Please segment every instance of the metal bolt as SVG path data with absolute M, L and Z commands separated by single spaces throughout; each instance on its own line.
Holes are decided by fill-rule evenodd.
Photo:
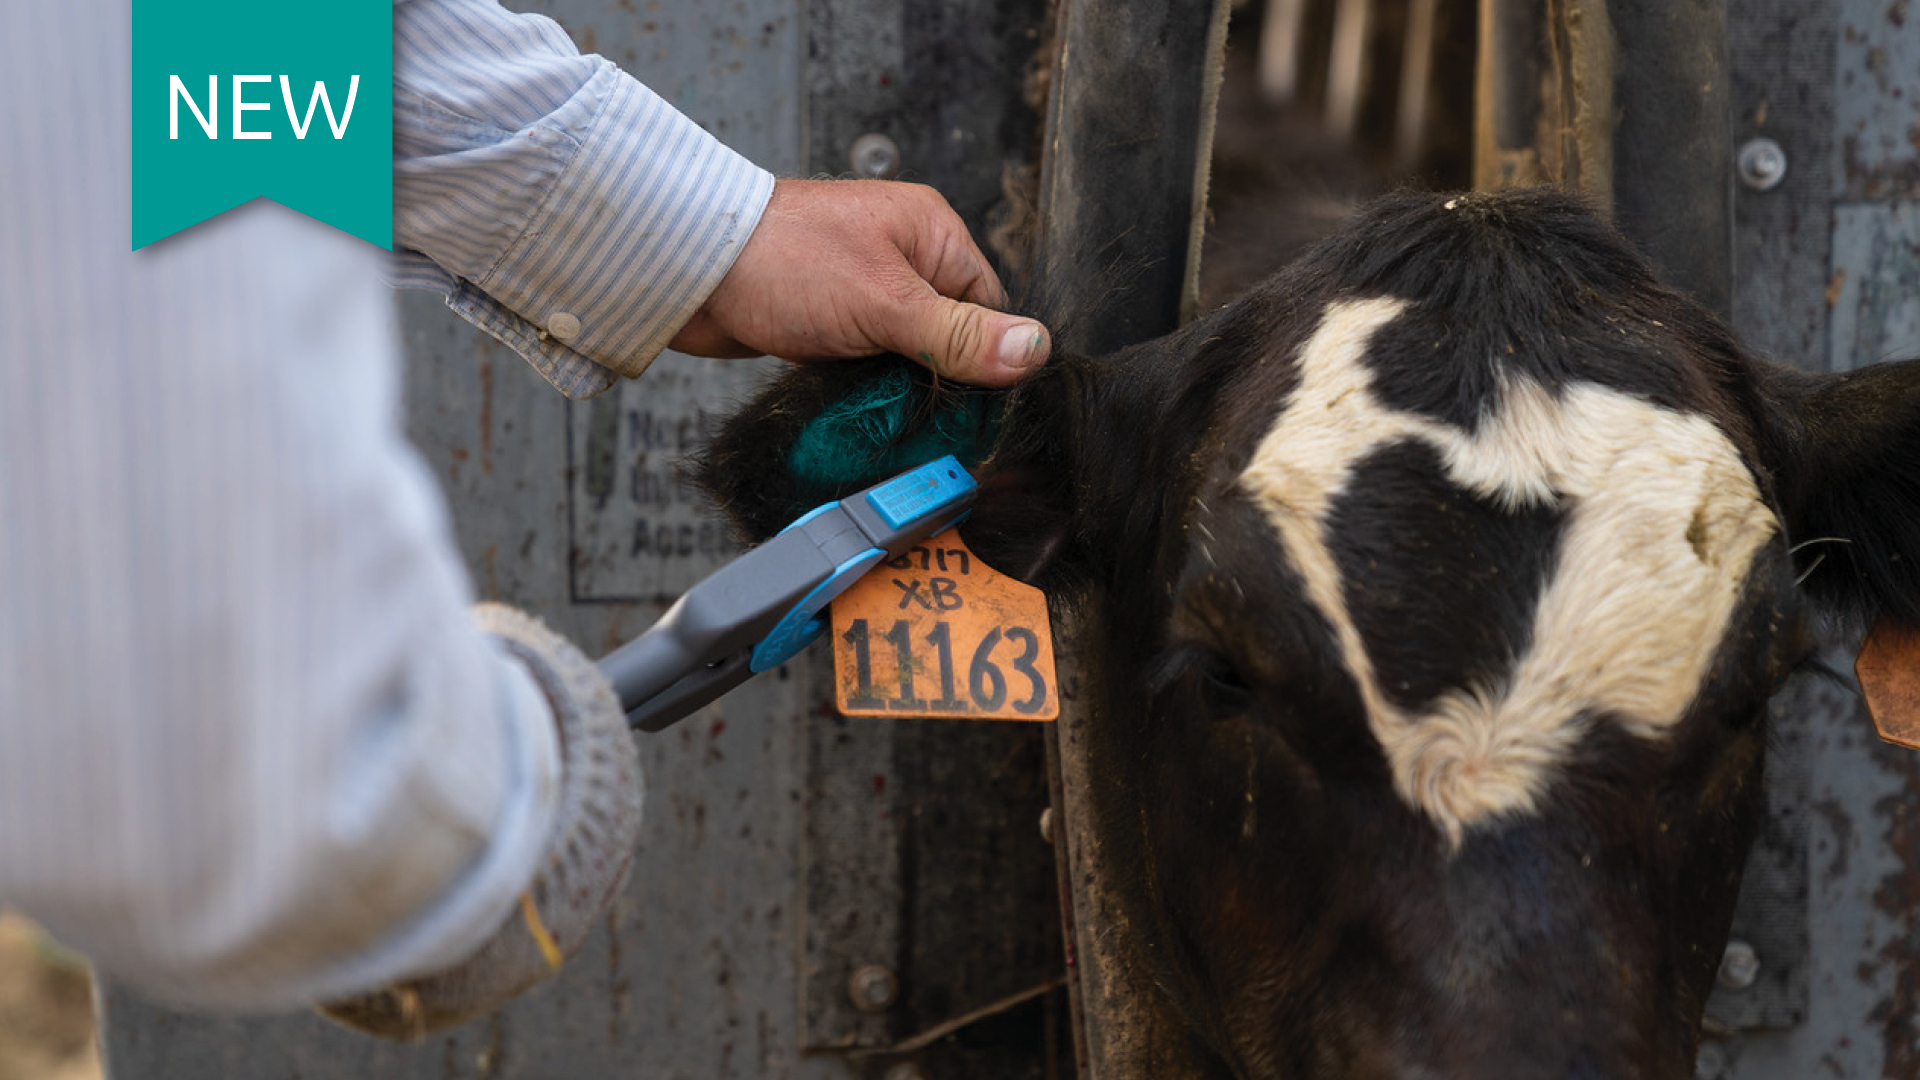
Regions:
M 1730 990 L 1743 990 L 1753 985 L 1760 970 L 1760 961 L 1753 947 L 1746 942 L 1735 940 L 1727 944 L 1719 970 L 1718 979 L 1719 985 Z
M 883 1075 L 882 1080 L 927 1080 L 926 1074 L 917 1063 L 909 1062 L 900 1062 L 889 1067 Z
M 877 179 L 890 179 L 899 173 L 901 156 L 897 143 L 881 133 L 866 133 L 854 141 L 850 153 L 850 163 L 853 172 L 861 177 Z
M 1042 810 L 1039 820 L 1039 830 L 1043 840 L 1050 845 L 1054 842 L 1053 827 L 1053 812 L 1051 806 Z
M 1694 1070 L 1695 1080 L 1718 1080 L 1725 1072 L 1728 1061 L 1726 1052 L 1719 1042 L 1708 1041 L 1700 1044 L 1697 1054 Z
M 854 1006 L 863 1012 L 876 1013 L 882 1012 L 893 1006 L 898 994 L 898 983 L 893 973 L 882 965 L 865 965 L 855 970 L 849 978 L 848 987 L 849 996 Z
M 1741 182 L 1754 191 L 1770 191 L 1781 183 L 1787 171 L 1787 157 L 1782 147 L 1771 138 L 1759 137 L 1748 141 L 1738 150 L 1737 169 Z

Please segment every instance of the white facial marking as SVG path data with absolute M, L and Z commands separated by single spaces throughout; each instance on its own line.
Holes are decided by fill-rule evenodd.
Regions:
M 1401 299 L 1384 298 L 1331 304 L 1300 356 L 1300 383 L 1239 481 L 1273 524 L 1314 605 L 1330 623 L 1402 798 L 1431 818 L 1456 847 L 1467 828 L 1500 815 L 1529 813 L 1593 713 L 1612 713 L 1636 737 L 1659 739 L 1686 715 L 1723 636 L 1754 555 L 1778 528 L 1734 446 L 1706 417 L 1673 411 L 1588 382 L 1569 385 L 1558 399 L 1532 380 L 1511 377 L 1476 432 L 1385 407 L 1374 397 L 1364 355 L 1375 333 L 1410 305 Z M 1557 563 L 1536 604 L 1531 646 L 1498 685 L 1458 687 L 1415 716 L 1387 701 L 1344 600 L 1341 578 L 1324 531 L 1329 510 L 1358 462 L 1379 446 L 1414 439 L 1436 449 L 1452 482 L 1501 507 L 1561 506 L 1569 513 Z

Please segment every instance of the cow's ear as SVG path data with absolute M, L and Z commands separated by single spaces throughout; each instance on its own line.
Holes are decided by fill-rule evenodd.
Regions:
M 694 477 L 749 545 L 764 540 L 806 511 L 944 454 L 953 454 L 979 478 L 982 494 L 963 532 L 983 561 L 1028 581 L 1043 573 L 1063 547 L 1074 502 L 1070 470 L 1073 422 L 1066 414 L 1084 378 L 1079 364 L 1062 358 L 1014 390 L 984 390 L 937 379 L 923 368 L 896 356 L 860 361 L 806 364 L 792 368 L 722 424 L 715 438 L 693 464 Z
M 1845 374 L 1812 376 L 1775 369 L 1764 372 L 1763 443 L 1798 568 L 1805 574 L 1804 589 L 1826 612 L 1858 623 L 1881 613 L 1912 626 L 1920 626 L 1920 360 L 1877 365 Z
M 896 356 L 793 366 L 721 424 L 715 438 L 692 464 L 693 476 L 749 544 L 765 540 L 802 513 L 949 452 L 973 469 L 991 450 L 1004 412 L 1006 393 L 963 386 L 938 379 L 922 368 Z

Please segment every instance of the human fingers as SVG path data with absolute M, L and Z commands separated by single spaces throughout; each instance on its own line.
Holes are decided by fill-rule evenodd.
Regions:
M 996 387 L 1014 384 L 1046 363 L 1051 342 L 1044 327 L 1036 321 L 999 312 L 979 305 L 952 300 L 928 288 L 915 298 L 894 303 L 878 343 L 891 350 L 916 359 L 940 375 L 974 385 Z
M 949 203 L 934 189 L 917 185 L 902 185 L 908 197 L 904 215 L 895 222 L 896 243 L 917 274 L 943 296 L 1000 310 L 1008 307 L 1008 296 L 995 271 Z

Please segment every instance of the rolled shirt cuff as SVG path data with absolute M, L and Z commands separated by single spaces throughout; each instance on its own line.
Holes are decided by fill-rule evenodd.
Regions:
M 729 148 L 633 78 L 610 64 L 594 75 L 582 97 L 606 85 L 600 108 L 521 234 L 477 281 L 466 282 L 416 253 L 403 253 L 395 274 L 396 284 L 439 286 L 453 309 L 525 358 L 568 397 L 589 397 L 603 390 L 618 376 L 637 377 L 670 342 L 724 277 L 757 224 L 773 190 L 774 176 Z

